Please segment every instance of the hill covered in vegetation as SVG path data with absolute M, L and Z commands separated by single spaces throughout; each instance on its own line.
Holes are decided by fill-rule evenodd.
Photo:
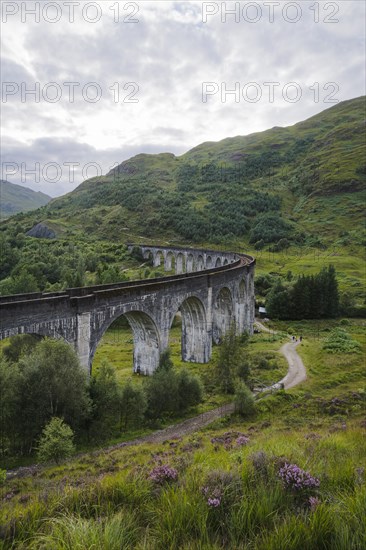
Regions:
M 206 142 L 177 157 L 169 153 L 152 155 L 140 154 L 121 164 L 105 176 L 89 179 L 72 192 L 50 202 L 47 206 L 29 214 L 18 215 L 0 227 L 5 238 L 10 235 L 22 240 L 23 244 L 14 246 L 19 249 L 19 262 L 2 274 L 8 278 L 13 270 L 18 271 L 23 258 L 22 246 L 26 251 L 31 239 L 19 238 L 39 222 L 55 232 L 58 243 L 83 243 L 79 249 L 94 248 L 94 243 L 111 241 L 118 243 L 149 241 L 169 243 L 233 247 L 255 253 L 259 273 L 314 273 L 333 262 L 338 273 L 341 290 L 346 291 L 360 306 L 362 291 L 362 247 L 365 241 L 363 221 L 364 188 L 366 180 L 365 149 L 365 96 L 356 99 L 343 102 L 303 122 L 285 128 L 275 127 L 264 132 L 228 138 L 218 142 Z M 61 277 L 54 277 L 50 284 L 65 284 Z M 114 262 L 117 268 L 122 265 L 116 255 Z M 96 274 L 96 265 L 86 270 Z M 47 243 L 48 250 L 55 245 Z
M 10 182 L 5 180 L 0 180 L 0 219 L 2 220 L 20 212 L 27 212 L 38 208 L 47 204 L 51 199 L 51 197 L 41 192 L 36 192 L 31 189 Z

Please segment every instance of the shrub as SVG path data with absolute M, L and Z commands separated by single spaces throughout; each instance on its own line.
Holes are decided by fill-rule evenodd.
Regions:
M 182 370 L 178 373 L 172 369 L 173 364 L 170 358 L 170 353 L 167 351 L 162 354 L 159 366 L 151 378 L 149 378 L 146 384 L 147 412 L 146 410 L 147 418 L 157 419 L 166 414 L 172 414 L 183 413 L 190 407 L 196 405 L 202 401 L 202 387 L 200 381 L 186 370 Z
M 38 450 L 38 459 L 42 462 L 54 461 L 58 464 L 63 459 L 67 458 L 72 455 L 74 451 L 73 438 L 73 431 L 61 418 L 55 417 L 50 420 L 50 421 L 45 427 L 40 438 Z
M 269 476 L 270 468 L 272 462 L 270 457 L 263 451 L 258 451 L 249 456 L 249 461 L 253 468 L 255 475 L 259 477 L 267 480 Z
M 176 469 L 171 467 L 168 465 L 161 465 L 154 468 L 149 474 L 148 478 L 155 483 L 161 485 L 166 482 L 173 481 L 177 480 L 178 476 L 178 473 Z
M 227 450 L 231 449 L 234 441 L 235 441 L 237 445 L 247 444 L 249 442 L 249 438 L 245 434 L 238 432 L 233 431 L 229 431 L 222 434 L 222 435 L 211 438 L 211 443 L 215 445 L 216 448 L 218 448 L 217 445 L 220 444 L 224 446 Z
M 130 380 L 121 388 L 119 397 L 120 417 L 120 430 L 126 430 L 130 427 L 138 427 L 143 423 L 144 415 L 147 406 L 145 394 L 141 388 L 132 384 Z
M 173 362 L 171 358 L 171 353 L 169 349 L 167 349 L 162 352 L 160 356 L 158 369 L 163 370 L 169 371 L 172 370 L 173 366 Z
M 246 436 L 242 435 L 236 439 L 236 445 L 239 446 L 243 446 L 248 444 L 250 440 L 250 438 Z
M 249 389 L 244 383 L 240 383 L 236 389 L 234 402 L 235 404 L 235 410 L 240 416 L 247 417 L 253 415 L 255 410 L 254 401 L 254 397 Z
M 359 353 L 361 349 L 361 345 L 357 341 L 353 340 L 351 336 L 343 329 L 339 328 L 334 328 L 329 337 L 325 341 L 325 342 L 322 348 L 331 353 Z
M 295 464 L 290 464 L 286 463 L 279 471 L 279 476 L 282 480 L 286 488 L 292 489 L 296 491 L 307 489 L 311 489 L 319 487 L 320 483 L 319 479 L 315 478 L 309 473 L 303 470 Z
M 194 406 L 198 404 L 202 401 L 202 396 L 203 392 L 202 385 L 197 377 L 191 375 L 187 370 L 182 369 L 177 376 L 178 382 L 178 397 L 179 397 L 177 405 L 179 410 L 177 412 L 182 412 L 186 411 L 189 407 Z
M 208 506 L 211 508 L 217 508 L 222 505 L 227 505 L 232 506 L 241 495 L 242 491 L 240 478 L 237 474 L 219 470 L 211 470 L 206 477 L 204 485 L 201 489 L 201 492 L 205 498 Z

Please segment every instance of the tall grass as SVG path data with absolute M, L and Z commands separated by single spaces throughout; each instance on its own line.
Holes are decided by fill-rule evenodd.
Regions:
M 40 550 L 94 550 L 98 549 L 109 550 L 129 550 L 135 546 L 139 538 L 139 529 L 134 514 L 124 510 L 106 519 L 101 518 L 91 519 L 86 519 L 79 516 L 62 515 L 45 521 L 43 527 L 43 532 L 28 540 L 29 549 Z

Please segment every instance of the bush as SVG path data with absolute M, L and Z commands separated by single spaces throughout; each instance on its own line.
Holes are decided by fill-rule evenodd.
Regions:
M 72 430 L 61 418 L 55 417 L 50 420 L 50 421 L 45 427 L 40 438 L 37 455 L 40 462 L 45 462 L 54 461 L 58 464 L 63 459 L 70 457 L 74 451 L 73 437 L 74 435 Z
M 171 361 L 168 353 L 162 359 L 158 369 L 155 372 L 148 380 L 146 386 L 147 410 L 146 414 L 148 418 L 157 419 L 166 414 L 179 414 L 183 413 L 190 407 L 196 405 L 202 401 L 202 386 L 199 380 L 184 369 L 178 373 L 173 370 L 170 365 Z
M 161 465 L 154 468 L 149 474 L 148 478 L 154 482 L 154 483 L 162 485 L 166 482 L 173 481 L 177 480 L 178 476 L 178 473 L 176 469 L 171 467 L 168 465 Z
M 177 376 L 178 378 L 178 398 L 179 396 L 178 412 L 184 412 L 189 408 L 198 404 L 202 401 L 202 396 L 203 392 L 202 385 L 197 377 L 190 375 L 187 370 L 182 369 Z
M 208 507 L 212 508 L 216 508 L 224 506 L 232 506 L 241 496 L 242 490 L 240 477 L 235 473 L 228 472 L 220 470 L 212 470 L 207 474 L 204 485 L 201 489 L 202 494 L 206 500 Z
M 323 349 L 331 353 L 358 353 L 361 351 L 361 347 L 360 343 L 352 339 L 352 338 L 345 330 L 340 328 L 336 328 L 331 332 L 330 336 L 326 339 L 324 344 Z
M 292 489 L 296 491 L 308 489 L 313 489 L 319 487 L 320 481 L 309 473 L 303 470 L 295 464 L 286 464 L 279 470 L 279 476 L 282 480 L 286 488 Z
M 249 389 L 245 384 L 241 383 L 236 390 L 235 395 L 234 404 L 235 402 L 235 412 L 242 416 L 247 417 L 253 415 L 255 410 L 254 399 L 253 395 Z
M 145 394 L 141 388 L 132 384 L 129 380 L 123 387 L 120 392 L 120 430 L 124 429 L 125 431 L 131 427 L 138 427 L 143 423 L 144 415 L 147 406 Z

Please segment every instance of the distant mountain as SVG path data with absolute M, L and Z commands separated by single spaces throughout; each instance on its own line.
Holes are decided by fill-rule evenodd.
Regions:
M 5 180 L 0 180 L 0 219 L 5 219 L 19 212 L 25 212 L 36 209 L 47 204 L 51 199 L 51 197 L 41 192 L 36 192 L 26 187 L 11 183 Z

